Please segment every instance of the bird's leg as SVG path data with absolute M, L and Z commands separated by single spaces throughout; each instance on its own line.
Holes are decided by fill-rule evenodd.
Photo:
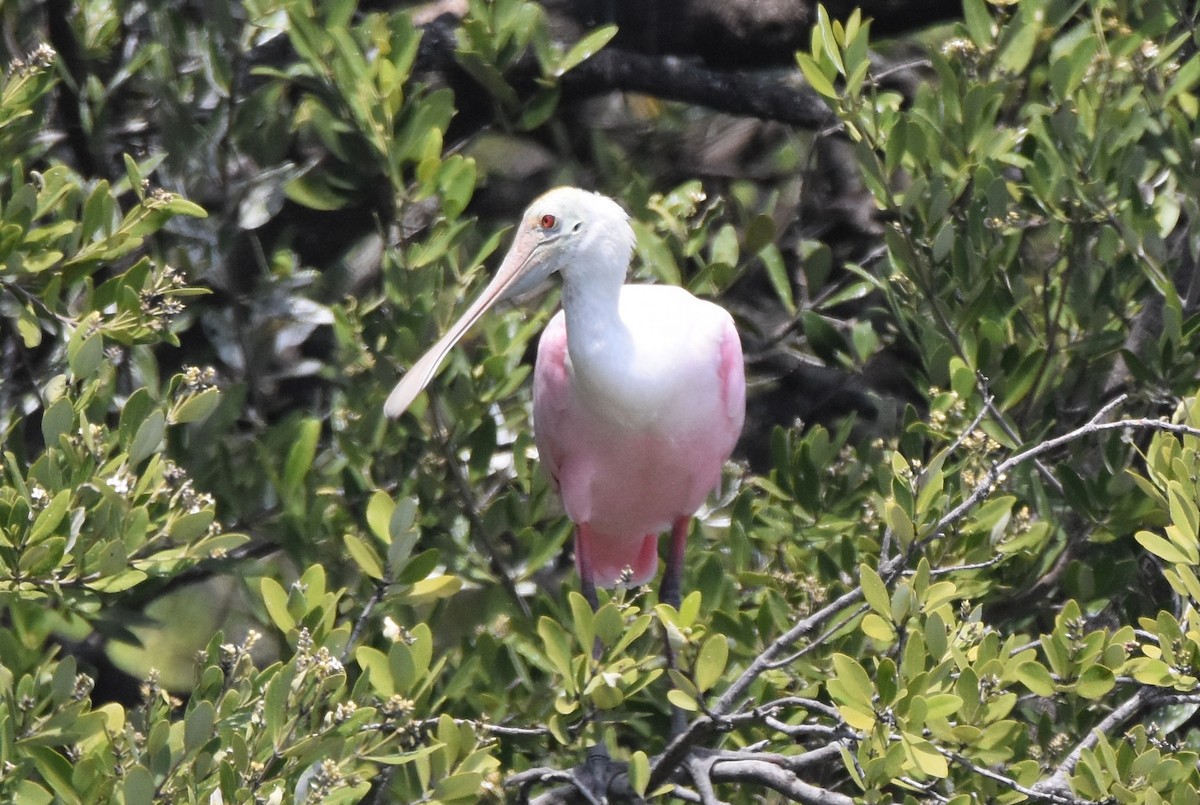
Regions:
M 678 610 L 681 603 L 681 588 L 684 557 L 691 516 L 677 518 L 672 525 L 671 542 L 659 594 L 659 601 L 670 605 Z
M 586 524 L 579 524 L 576 531 L 576 538 L 575 551 L 577 567 L 580 578 L 581 592 L 589 604 L 593 612 L 599 609 L 598 595 L 594 577 L 594 571 L 591 564 L 590 550 L 591 534 Z M 593 659 L 598 661 L 601 657 L 603 647 L 599 637 L 595 637 L 593 648 Z
M 590 541 L 588 528 L 586 524 L 579 524 L 576 530 L 575 551 L 575 556 L 581 587 L 581 592 L 594 611 L 598 610 L 599 606 L 598 597 L 591 560 L 589 546 Z
M 684 557 L 691 516 L 677 518 L 672 525 L 671 542 L 659 594 L 659 602 L 668 604 L 678 611 L 681 604 L 681 589 Z M 677 736 L 683 733 L 687 726 L 685 713 L 679 708 L 671 704 L 671 735 Z M 664 629 L 665 658 L 668 668 L 677 669 L 675 654 Z

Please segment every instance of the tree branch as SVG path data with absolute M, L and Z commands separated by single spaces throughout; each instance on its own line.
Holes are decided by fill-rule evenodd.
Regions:
M 750 73 L 723 72 L 672 56 L 656 57 L 611 48 L 603 50 L 562 77 L 564 97 L 584 97 L 616 90 L 642 93 L 666 100 L 695 104 L 725 113 L 781 122 L 810 129 L 821 129 L 837 122 L 836 117 L 823 98 L 810 88 L 777 78 Z
M 1051 777 L 1035 786 L 1034 790 L 1048 796 L 1068 796 L 1070 791 L 1069 779 L 1084 752 L 1094 747 L 1101 737 L 1115 730 L 1143 709 L 1159 701 L 1165 695 L 1159 689 L 1148 686 L 1141 686 L 1129 699 L 1109 713 L 1065 758 Z
M 730 760 L 713 763 L 710 773 L 711 780 L 716 783 L 750 783 L 767 787 L 795 801 L 809 805 L 853 805 L 854 801 L 852 797 L 812 785 L 801 780 L 792 772 L 766 761 L 758 760 Z
M 990 468 L 983 479 L 965 500 L 941 518 L 930 535 L 922 541 L 927 542 L 942 535 L 946 528 L 961 518 L 980 503 L 991 492 L 1006 473 L 1018 466 L 1066 444 L 1092 434 L 1116 430 L 1148 430 L 1200 437 L 1200 429 L 1158 419 L 1142 418 L 1121 420 L 1105 423 L 1099 421 L 1126 400 L 1127 395 L 1121 395 L 1104 406 L 1085 424 L 1059 436 L 1048 439 L 1013 455 Z

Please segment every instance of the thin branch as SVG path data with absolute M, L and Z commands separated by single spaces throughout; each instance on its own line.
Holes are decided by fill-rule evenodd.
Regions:
M 345 664 L 350 653 L 356 646 L 359 637 L 375 607 L 382 598 L 389 584 L 386 580 L 377 580 L 372 593 L 355 620 L 350 636 L 345 645 L 340 660 Z
M 711 773 L 714 760 L 707 758 L 692 757 L 687 761 L 686 766 L 692 778 L 703 805 L 728 805 L 717 798 L 712 784 Z
M 868 605 L 863 604 L 858 607 L 845 618 L 827 629 L 823 633 L 803 647 L 789 655 L 772 662 L 769 667 L 773 669 L 789 665 L 822 645 L 851 621 L 870 610 Z
M 510 600 L 514 602 L 526 620 L 531 620 L 531 612 L 527 603 L 520 594 L 507 568 L 500 557 L 498 548 L 488 532 L 479 510 L 479 505 L 474 493 L 450 442 L 450 432 L 435 401 L 430 407 L 435 425 L 439 433 L 439 440 L 453 483 L 464 505 L 464 510 L 471 527 L 471 533 L 486 553 L 490 569 L 499 580 Z
M 796 773 L 813 766 L 823 764 L 840 757 L 840 742 L 832 739 L 830 742 L 816 749 L 793 755 L 757 751 L 735 750 L 709 750 L 704 753 L 715 761 L 724 762 L 751 760 L 771 763 Z
M 1075 440 L 1098 433 L 1116 430 L 1150 430 L 1189 436 L 1200 437 L 1200 429 L 1157 419 L 1143 418 L 1119 420 L 1105 423 L 1099 421 L 1126 400 L 1126 395 L 1121 395 L 1104 406 L 1085 424 L 1064 434 L 1046 440 L 1015 454 L 991 467 L 969 496 L 939 520 L 931 534 L 925 538 L 926 542 L 939 536 L 952 524 L 978 505 L 995 487 L 1004 475 L 1016 467 Z
M 1101 737 L 1115 730 L 1143 709 L 1158 702 L 1162 697 L 1162 692 L 1150 686 L 1142 686 L 1129 699 L 1109 713 L 1064 759 L 1052 776 L 1035 787 L 1037 791 L 1050 795 L 1061 795 L 1069 790 L 1069 779 L 1084 752 L 1094 747 Z
M 1060 805 L 1080 805 L 1081 801 L 1069 796 L 1047 791 L 1042 791 L 1024 786 L 1013 779 L 985 767 L 981 766 L 965 756 L 937 746 L 939 752 L 948 759 L 974 773 L 998 783 L 1012 790 L 1034 799 L 1056 803 Z
M 799 621 L 791 628 L 777 638 L 762 651 L 709 709 L 715 715 L 723 715 L 733 710 L 735 703 L 741 700 L 755 680 L 764 672 L 770 669 L 773 662 L 799 639 L 818 628 L 828 620 L 848 607 L 857 603 L 862 597 L 862 589 L 856 588 L 845 593 L 816 612 Z
M 791 772 L 772 763 L 756 760 L 736 760 L 716 762 L 711 769 L 711 778 L 714 783 L 747 783 L 767 787 L 795 801 L 807 805 L 853 805 L 854 801 L 852 797 L 804 782 Z

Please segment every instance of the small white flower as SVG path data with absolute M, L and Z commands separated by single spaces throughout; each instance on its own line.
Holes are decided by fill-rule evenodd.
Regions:
M 105 483 L 119 495 L 126 495 L 130 490 L 133 479 L 132 475 L 128 473 L 121 473 L 119 472 L 106 479 Z
M 384 637 L 392 642 L 396 642 L 401 639 L 403 630 L 394 620 L 391 616 L 385 616 L 382 631 Z

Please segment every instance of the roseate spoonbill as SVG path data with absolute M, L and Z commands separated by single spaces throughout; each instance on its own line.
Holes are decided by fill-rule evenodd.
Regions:
M 596 586 L 649 583 L 657 571 L 657 535 L 670 527 L 672 538 L 659 600 L 679 606 L 683 554 L 691 518 L 716 484 L 744 424 L 745 382 L 741 346 L 732 318 L 725 310 L 678 287 L 623 284 L 636 240 L 625 211 L 610 198 L 576 188 L 560 187 L 541 195 L 524 213 L 509 251 L 493 280 L 449 331 L 422 356 L 391 392 L 384 409 L 389 417 L 399 417 L 432 378 L 448 351 L 494 302 L 527 293 L 556 271 L 562 276 L 562 306 L 540 338 L 534 377 L 534 432 L 539 454 L 571 520 L 577 525 L 575 555 L 583 593 L 596 606 Z

